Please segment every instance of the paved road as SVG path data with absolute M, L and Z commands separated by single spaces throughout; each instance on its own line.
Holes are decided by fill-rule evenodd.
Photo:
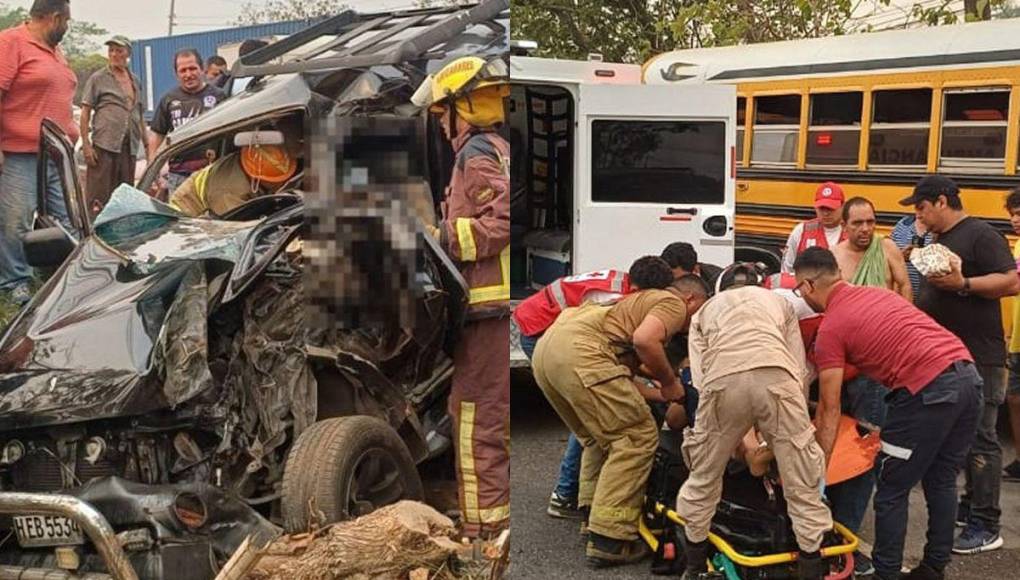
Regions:
M 594 572 L 584 567 L 584 544 L 578 533 L 576 522 L 549 518 L 544 512 L 568 433 L 526 374 L 514 374 L 512 392 L 512 462 L 511 466 L 513 547 L 510 576 L 513 580 L 536 579 L 650 579 L 647 562 L 614 570 Z M 954 580 L 996 580 L 1020 577 L 1020 483 L 1003 482 L 1003 535 L 1006 541 L 1005 549 L 975 556 L 955 558 L 947 577 Z M 908 539 L 907 564 L 913 564 L 920 560 L 926 519 L 923 497 L 919 488 L 912 493 L 910 527 Z M 871 541 L 873 535 L 869 524 L 862 534 L 864 541 Z M 1006 451 L 1007 459 L 1012 461 L 1013 451 Z

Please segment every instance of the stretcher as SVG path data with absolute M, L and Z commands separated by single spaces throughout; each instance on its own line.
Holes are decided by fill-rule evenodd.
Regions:
M 715 572 L 717 578 L 728 580 L 780 580 L 797 578 L 797 547 L 780 489 L 745 472 L 728 471 L 724 479 L 724 491 L 708 538 L 714 549 L 709 561 L 709 569 Z M 670 506 L 675 504 L 677 493 L 687 473 L 679 452 L 679 437 L 674 438 L 665 433 L 656 455 L 639 529 L 640 536 L 653 552 L 652 574 L 680 576 L 686 567 L 682 546 L 684 521 Z M 829 562 L 831 571 L 825 580 L 842 580 L 852 578 L 854 565 L 853 554 L 858 546 L 858 538 L 843 525 L 836 523 L 823 540 L 822 555 Z

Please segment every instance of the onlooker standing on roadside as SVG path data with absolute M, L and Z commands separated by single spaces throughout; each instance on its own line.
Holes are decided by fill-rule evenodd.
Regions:
M 139 81 L 128 68 L 128 60 L 131 54 L 131 40 L 118 35 L 107 41 L 109 65 L 91 75 L 84 87 L 80 125 L 84 156 L 87 165 L 86 190 L 90 212 L 96 216 L 108 200 L 113 190 L 122 183 L 134 184 L 135 161 L 143 155 L 145 128 L 143 116 L 143 102 Z
M 216 55 L 212 55 L 206 59 L 205 70 L 206 79 L 208 83 L 218 88 L 223 89 L 225 84 L 229 79 L 227 62 L 222 56 Z
M 842 207 L 845 200 L 845 195 L 841 187 L 833 182 L 825 182 L 818 186 L 815 193 L 814 208 L 817 217 L 797 224 L 791 232 L 788 238 L 781 265 L 782 273 L 792 273 L 795 258 L 806 249 L 811 247 L 832 248 L 847 238 L 842 223 Z
M 984 401 L 977 434 L 967 459 L 966 470 L 966 487 L 959 506 L 957 521 L 967 525 L 954 544 L 953 551 L 960 554 L 973 554 L 1000 548 L 1004 544 L 999 532 L 1000 509 L 999 503 L 1002 463 L 1002 452 L 996 429 L 999 406 L 1004 402 L 1006 385 L 1006 350 L 999 299 L 1020 293 L 1020 285 L 1014 260 L 1004 237 L 990 225 L 965 213 L 957 186 L 952 180 L 940 175 L 930 175 L 920 180 L 911 196 L 900 201 L 901 205 L 914 206 L 917 218 L 936 236 L 936 240 L 960 257 L 962 264 L 953 263 L 952 271 L 944 276 L 922 278 L 917 306 L 961 339 L 972 355 L 983 382 Z
M 906 266 L 913 293 L 913 300 L 916 304 L 919 295 L 921 275 L 909 260 L 910 251 L 916 248 L 922 247 L 931 243 L 934 236 L 928 231 L 920 220 L 914 215 L 907 215 L 900 219 L 895 225 L 889 237 L 901 251 L 906 262 Z
M 951 558 L 957 477 L 976 429 L 981 407 L 980 378 L 970 355 L 961 340 L 909 304 L 904 298 L 882 288 L 853 286 L 840 279 L 835 258 L 830 251 L 817 248 L 806 250 L 795 262 L 796 292 L 817 312 L 826 313 L 815 338 L 815 359 L 819 375 L 819 404 L 816 415 L 817 438 L 827 458 L 831 458 L 840 414 L 839 395 L 847 363 L 889 387 L 887 420 L 881 432 L 881 451 L 877 461 L 880 475 L 874 501 L 875 522 L 874 565 L 877 580 L 942 580 Z M 901 575 L 910 491 L 921 482 L 928 510 L 926 542 L 921 563 L 907 575 Z
M 38 198 L 37 187 L 37 162 L 40 128 L 43 119 L 48 118 L 58 124 L 74 143 L 79 137 L 72 115 L 72 102 L 78 81 L 58 46 L 67 31 L 70 18 L 69 0 L 35 0 L 30 10 L 30 20 L 23 24 L 0 32 L 0 121 L 0 293 L 7 294 L 14 303 L 22 304 L 30 299 L 29 282 L 33 273 L 25 260 L 21 236 L 31 229 Z M 63 189 L 55 163 L 51 159 L 47 173 L 46 190 L 49 213 L 68 224 Z
M 174 55 L 174 66 L 179 85 L 166 93 L 161 99 L 151 122 L 151 133 L 149 137 L 149 162 L 151 163 L 166 135 L 213 107 L 226 98 L 221 90 L 207 83 L 202 67 L 202 57 L 195 48 L 183 48 Z M 167 185 L 169 191 L 173 192 L 185 181 L 190 174 L 206 166 L 210 162 L 204 151 L 194 151 L 172 160 L 170 164 Z
M 1004 468 L 1004 475 L 1007 479 L 1020 480 L 1020 299 L 1014 299 L 1012 311 L 1012 331 L 1008 347 L 1008 360 L 1009 376 L 1007 392 L 1007 402 L 1010 424 L 1014 445 L 1018 458 Z M 1008 212 L 1011 225 L 1015 234 L 1020 234 L 1020 188 L 1016 188 L 1006 198 L 1005 207 Z M 1020 239 L 1014 246 L 1013 254 L 1017 264 L 1018 274 L 1020 276 Z

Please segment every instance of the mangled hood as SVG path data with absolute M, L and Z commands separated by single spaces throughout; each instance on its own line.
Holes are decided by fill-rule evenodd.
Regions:
M 129 186 L 121 186 L 95 224 L 96 234 L 83 241 L 10 326 L 0 343 L 0 429 L 22 428 L 138 414 L 183 403 L 205 389 L 212 382 L 203 354 L 210 292 L 207 272 L 212 268 L 227 272 L 243 251 L 250 234 L 259 222 L 231 222 L 187 218 Z

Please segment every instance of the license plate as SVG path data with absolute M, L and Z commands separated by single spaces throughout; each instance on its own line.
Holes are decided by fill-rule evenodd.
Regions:
M 27 515 L 29 516 L 15 516 L 13 520 L 15 531 L 20 545 L 25 548 L 83 544 L 83 535 L 77 523 L 70 519 L 59 516 Z

